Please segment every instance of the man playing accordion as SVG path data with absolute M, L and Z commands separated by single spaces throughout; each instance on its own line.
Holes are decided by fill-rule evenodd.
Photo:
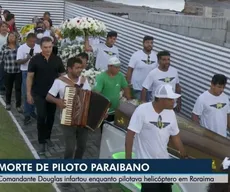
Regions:
M 81 59 L 79 58 L 72 58 L 68 60 L 67 65 L 67 74 L 60 78 L 55 80 L 51 88 L 48 93 L 46 98 L 48 102 L 54 103 L 62 110 L 66 107 L 66 103 L 64 100 L 65 89 L 68 84 L 68 80 L 85 90 L 89 90 L 91 89 L 89 84 L 86 78 L 81 76 L 80 76 L 83 69 L 83 65 Z M 61 125 L 61 127 L 63 131 L 65 142 L 65 148 L 64 159 L 82 159 L 84 153 L 86 148 L 86 144 L 88 135 L 88 130 L 87 128 L 83 128 L 70 126 Z M 60 98 L 56 98 L 59 93 Z M 76 145 L 77 143 L 77 147 L 76 149 Z M 67 81 L 62 81 L 65 80 Z

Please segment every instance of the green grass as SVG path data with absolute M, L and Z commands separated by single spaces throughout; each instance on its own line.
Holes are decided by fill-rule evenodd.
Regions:
M 5 110 L 1 104 L 0 105 L 0 159 L 34 159 L 32 154 L 21 136 L 18 131 L 16 126 L 9 115 Z M 0 184 L 0 192 L 53 192 L 54 188 L 49 184 Z

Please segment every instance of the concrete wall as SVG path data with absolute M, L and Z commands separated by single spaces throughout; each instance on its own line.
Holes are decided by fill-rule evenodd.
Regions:
M 224 46 L 230 47 L 230 24 L 227 18 L 223 18 L 203 17 L 195 16 L 175 15 L 171 15 L 151 13 L 129 13 L 129 19 L 135 21 L 141 22 L 149 25 L 154 27 L 166 30 L 194 38 L 215 44 L 219 45 Z

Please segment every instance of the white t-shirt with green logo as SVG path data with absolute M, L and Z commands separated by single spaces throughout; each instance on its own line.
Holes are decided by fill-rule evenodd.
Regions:
M 177 69 L 171 66 L 168 69 L 168 71 L 162 71 L 158 68 L 153 69 L 148 75 L 145 80 L 142 86 L 146 89 L 150 91 L 152 91 L 152 96 L 153 100 L 155 96 L 155 91 L 158 86 L 164 84 L 170 84 L 173 88 L 174 93 L 176 90 L 176 84 L 179 84 L 179 78 Z M 174 106 L 175 107 L 176 105 L 176 101 Z
M 132 85 L 132 86 L 134 90 L 142 90 L 142 85 L 146 77 L 149 73 L 152 70 L 158 66 L 157 57 L 155 52 L 153 50 L 149 56 L 142 50 L 141 50 L 134 52 L 130 59 L 129 64 L 128 66 L 134 69 L 133 70 L 131 81 Z
M 173 110 L 163 110 L 160 114 L 156 113 L 153 107 L 152 102 L 150 102 L 139 105 L 135 111 L 132 116 L 129 124 L 128 129 L 136 133 L 134 141 L 134 150 L 137 159 L 166 159 L 170 158 L 167 148 L 170 136 L 174 136 L 178 134 L 179 130 L 177 121 L 176 116 Z
M 200 125 L 204 127 L 225 137 L 227 136 L 227 116 L 230 112 L 229 101 L 228 96 L 224 93 L 223 93 L 219 96 L 215 96 L 210 93 L 209 91 L 205 91 L 204 93 L 199 96 L 195 104 L 193 111 L 194 114 L 199 116 L 200 118 Z

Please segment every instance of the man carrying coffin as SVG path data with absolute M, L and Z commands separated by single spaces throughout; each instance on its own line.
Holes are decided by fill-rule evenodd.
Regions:
M 230 112 L 229 99 L 227 95 L 223 92 L 225 87 L 227 83 L 227 79 L 224 75 L 220 74 L 217 74 L 213 76 L 210 89 L 201 94 L 198 98 L 194 106 L 193 112 L 192 113 L 192 117 L 193 121 L 199 123 L 204 127 L 225 137 L 227 136 L 227 127 L 230 128 Z
M 128 127 L 128 131 L 126 137 L 126 159 L 131 159 L 131 157 L 133 146 L 133 140 L 134 142 L 135 154 L 137 159 L 169 159 L 170 157 L 167 150 L 167 147 L 170 136 L 175 147 L 179 150 L 182 158 L 187 156 L 179 135 L 179 130 L 175 113 L 173 110 L 174 100 L 180 97 L 180 95 L 173 92 L 172 86 L 168 84 L 162 84 L 157 87 L 155 91 L 155 101 L 142 104 L 138 106 L 132 116 Z M 143 183 L 141 192 L 172 192 L 172 184 L 166 183 Z
M 96 82 L 95 86 L 93 90 L 100 93 L 108 99 L 110 100 L 111 104 L 110 111 L 109 109 L 109 114 L 106 120 L 111 122 L 114 121 L 114 116 L 113 112 L 116 110 L 120 103 L 120 91 L 124 90 L 124 94 L 127 99 L 131 99 L 130 90 L 128 86 L 128 84 L 125 78 L 121 72 L 119 72 L 121 63 L 120 64 L 120 60 L 116 57 L 111 57 L 108 62 L 108 70 L 104 72 L 103 72 L 96 77 Z

